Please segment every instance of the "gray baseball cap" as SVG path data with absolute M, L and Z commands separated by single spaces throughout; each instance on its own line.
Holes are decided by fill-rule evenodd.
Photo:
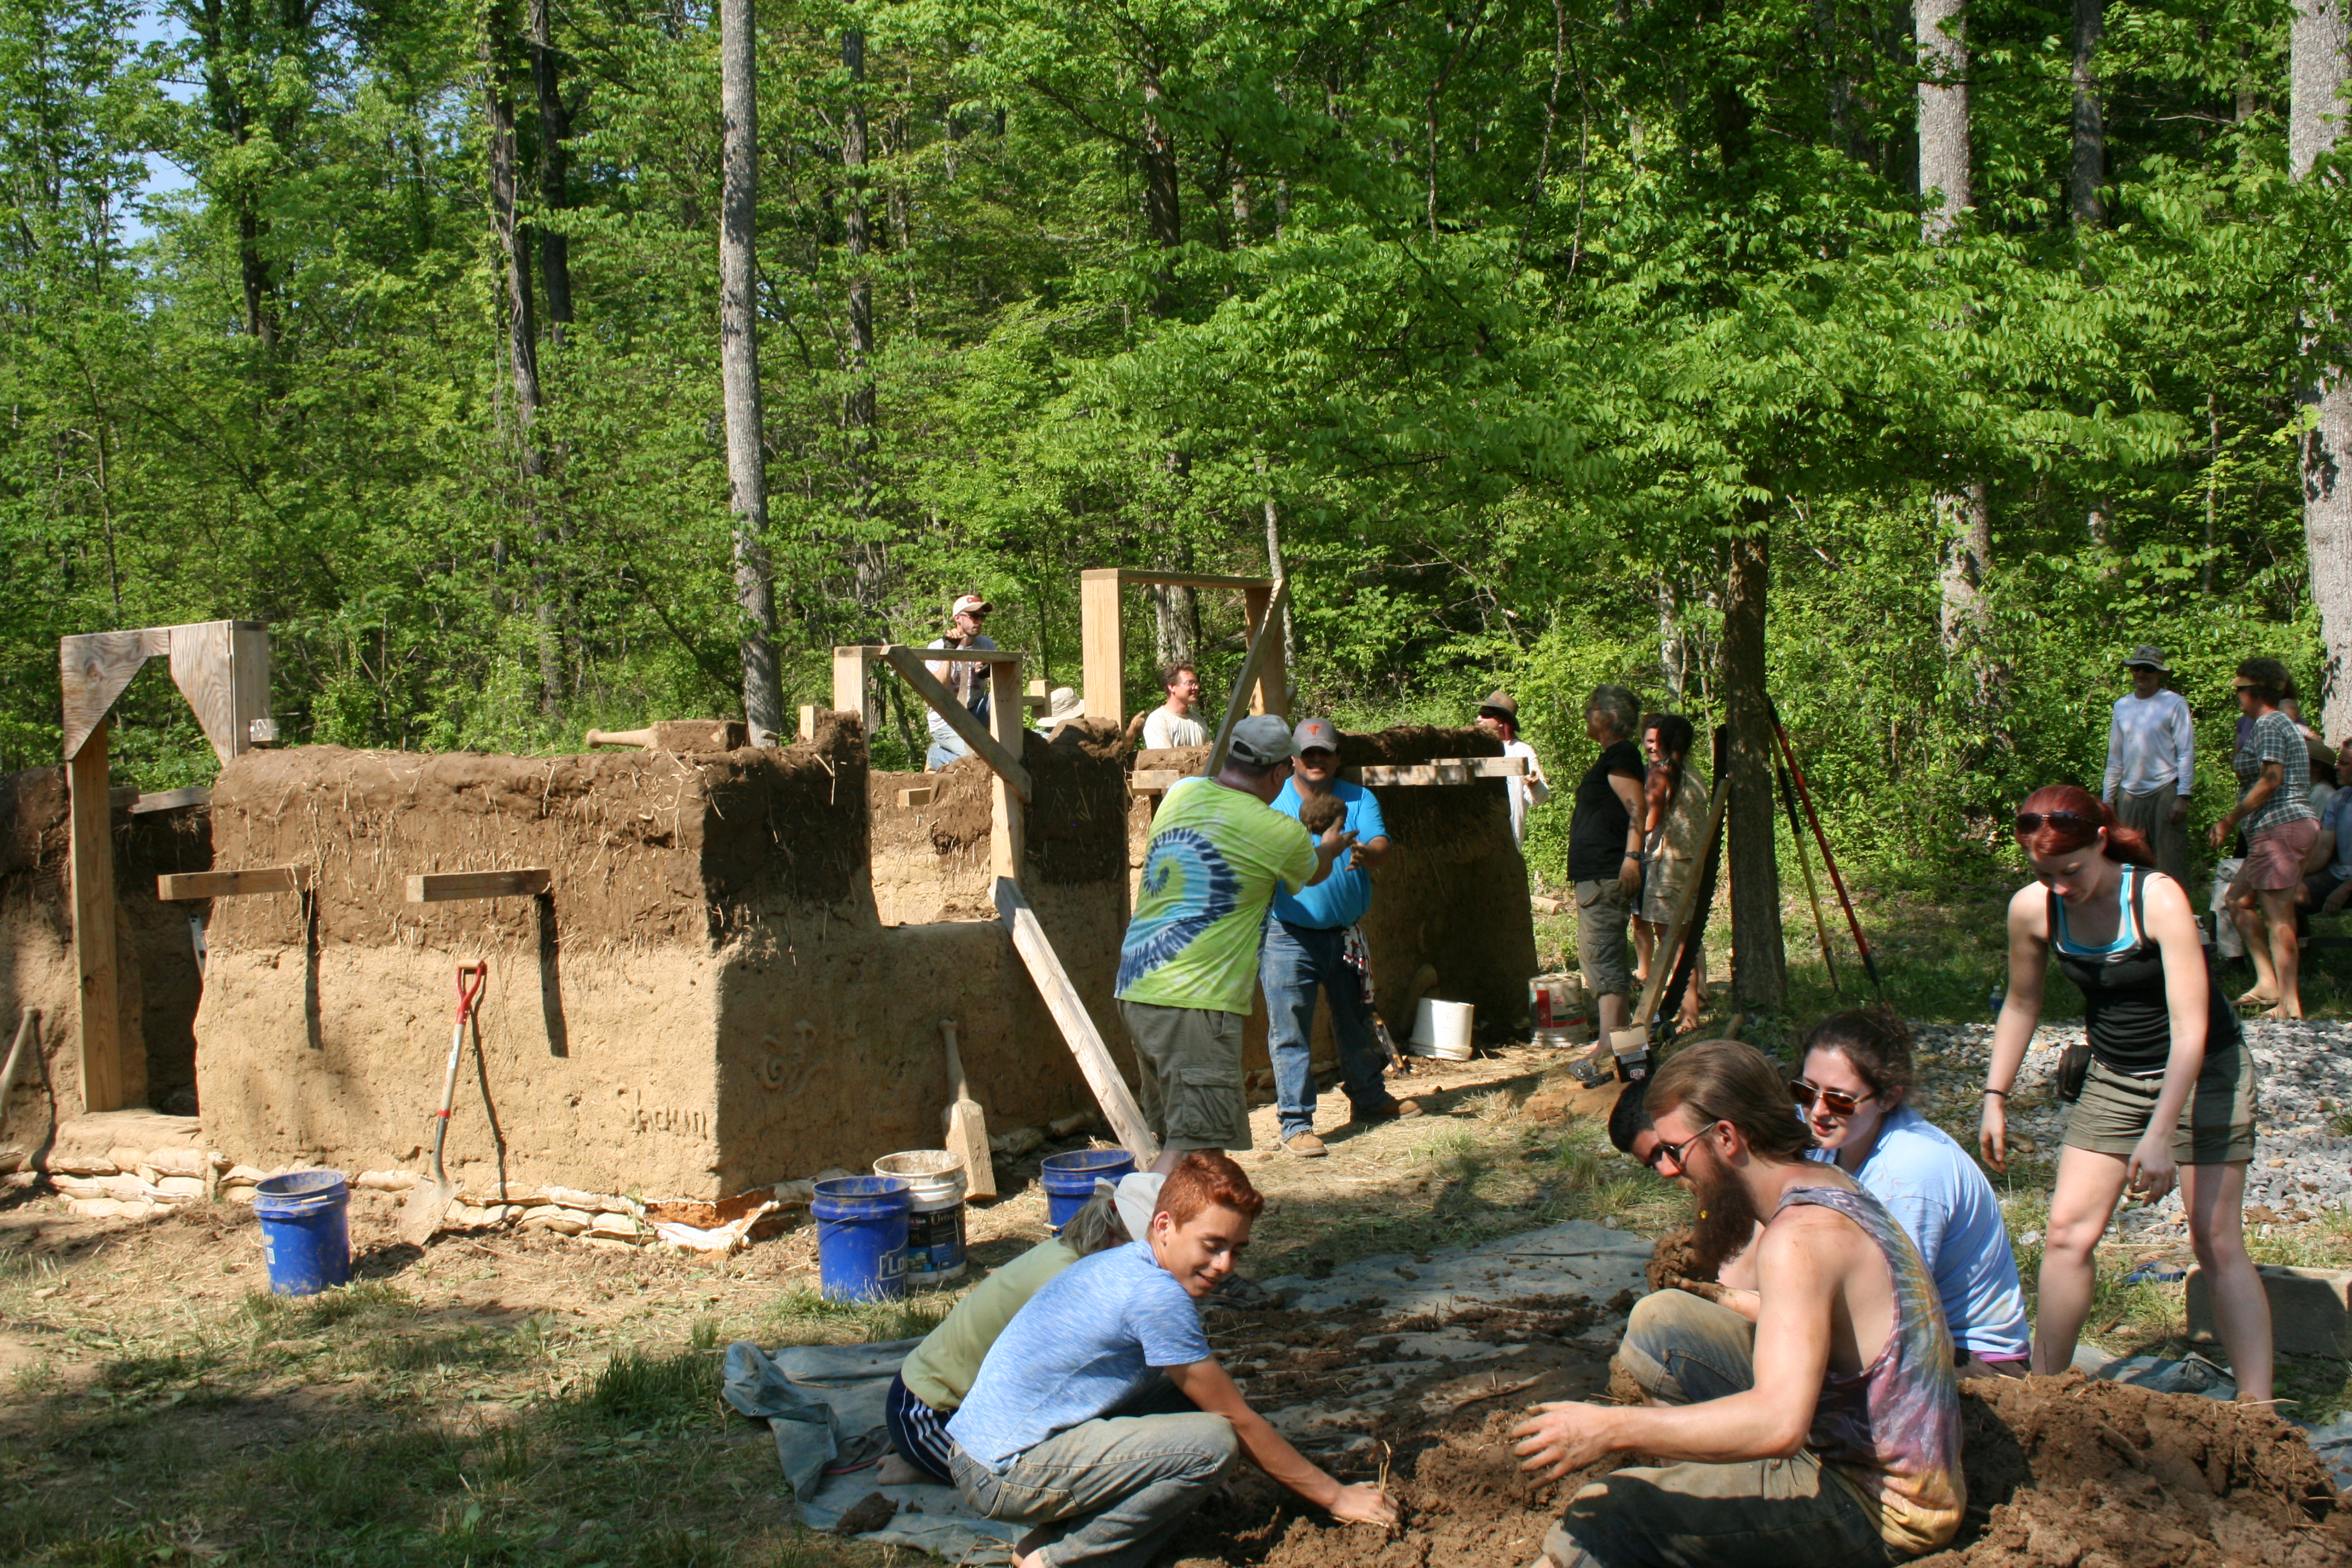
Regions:
M 1302 752 L 1309 749 L 1321 749 L 1336 752 L 1339 748 L 1339 733 L 1334 723 L 1327 718 L 1310 718 L 1301 721 L 1291 733 L 1296 751 Z
M 1265 714 L 1244 717 L 1232 727 L 1229 750 L 1231 757 L 1255 767 L 1266 767 L 1288 759 L 1295 754 L 1290 727 L 1278 716 Z

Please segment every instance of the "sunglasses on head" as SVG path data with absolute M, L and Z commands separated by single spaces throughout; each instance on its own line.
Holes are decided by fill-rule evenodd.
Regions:
M 2095 828 L 2105 825 L 2100 818 L 2067 811 L 2055 811 L 2042 813 L 2021 811 L 2015 816 L 2015 832 L 2021 836 L 2035 833 L 2046 825 L 2055 829 L 2078 828 Z
M 1825 1113 L 1840 1116 L 1852 1116 L 1864 1101 L 1876 1098 L 1875 1091 L 1859 1096 L 1843 1091 L 1820 1088 L 1802 1078 L 1791 1082 L 1789 1087 L 1792 1101 L 1801 1110 L 1810 1110 L 1817 1099 Z

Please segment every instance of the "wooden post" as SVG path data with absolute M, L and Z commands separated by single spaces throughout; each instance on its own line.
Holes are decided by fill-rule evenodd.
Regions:
M 833 657 L 833 710 L 859 713 L 869 742 L 882 721 L 879 698 L 868 677 L 877 650 L 871 644 L 835 647 Z
M 1108 719 L 1114 726 L 1123 727 L 1126 721 L 1123 704 L 1124 650 L 1121 617 L 1121 573 L 1116 568 L 1084 571 L 1081 577 L 1083 700 L 1089 717 Z
M 118 990 L 117 937 L 109 784 L 110 722 L 101 716 L 68 763 L 70 846 L 74 942 L 79 981 L 79 1046 L 85 1111 L 108 1111 L 124 1108 L 129 1087 L 123 1057 Z
M 1033 794 L 1033 783 L 1018 757 L 1018 746 L 1008 750 L 927 669 L 926 663 L 953 659 L 1006 665 L 1018 672 L 1018 655 L 998 651 L 920 649 L 892 644 L 881 650 L 883 657 L 999 776 L 1008 781 L 1024 802 Z M 1009 706 L 1018 714 L 1018 688 L 1015 684 Z M 992 680 L 992 715 L 995 711 L 994 686 Z
M 1260 612 L 1246 658 L 1231 689 L 1225 709 L 1213 743 L 1212 753 L 1204 770 L 1206 776 L 1214 777 L 1223 767 L 1234 725 L 1243 714 L 1243 704 L 1254 689 L 1262 690 L 1259 676 L 1269 656 L 1279 658 L 1281 616 L 1287 601 L 1286 584 L 1278 584 L 1271 590 L 1267 603 Z
M 992 770 L 992 875 L 1017 882 L 1025 851 L 1025 807 L 1023 794 L 1013 786 L 1003 772 Z M 1015 760 L 1023 758 L 1026 734 L 1018 662 L 1005 662 L 988 665 L 991 689 L 990 721 L 992 736 Z
M 1274 637 L 1259 664 L 1259 678 L 1252 703 L 1252 713 L 1274 713 L 1287 720 L 1291 717 L 1289 694 L 1286 680 L 1286 652 L 1278 616 Z M 1244 588 L 1245 618 L 1250 639 L 1255 646 L 1265 624 L 1276 589 L 1270 584 Z

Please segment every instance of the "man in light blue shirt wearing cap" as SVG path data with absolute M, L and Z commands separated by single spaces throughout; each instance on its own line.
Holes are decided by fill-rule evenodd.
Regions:
M 1321 1158 L 1328 1151 L 1313 1130 L 1316 1095 L 1311 1066 L 1311 1037 L 1318 990 L 1328 996 L 1343 1083 L 1358 1124 L 1421 1114 L 1418 1103 L 1393 1100 L 1381 1079 L 1386 1060 L 1373 1033 L 1368 953 L 1358 925 L 1370 906 L 1371 873 L 1391 849 L 1381 808 L 1370 788 L 1339 779 L 1339 733 L 1329 719 L 1303 720 L 1292 733 L 1296 752 L 1291 778 L 1271 802 L 1274 809 L 1297 819 L 1317 797 L 1330 797 L 1345 811 L 1341 825 L 1356 844 L 1352 857 L 1323 880 L 1294 894 L 1277 888 L 1271 908 L 1260 963 L 1260 980 L 1269 1016 L 1269 1052 L 1276 1074 L 1282 1145 L 1295 1156 Z

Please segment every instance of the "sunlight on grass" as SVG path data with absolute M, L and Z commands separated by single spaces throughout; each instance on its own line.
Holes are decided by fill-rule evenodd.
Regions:
M 801 1286 L 780 1296 L 762 1312 L 757 1339 L 764 1346 L 882 1342 L 921 1337 L 939 1325 L 961 1298 L 961 1291 L 943 1290 L 914 1295 L 898 1300 L 840 1301 L 826 1299 L 816 1290 Z M 976 1284 L 982 1272 L 975 1268 L 968 1272 L 965 1285 Z

